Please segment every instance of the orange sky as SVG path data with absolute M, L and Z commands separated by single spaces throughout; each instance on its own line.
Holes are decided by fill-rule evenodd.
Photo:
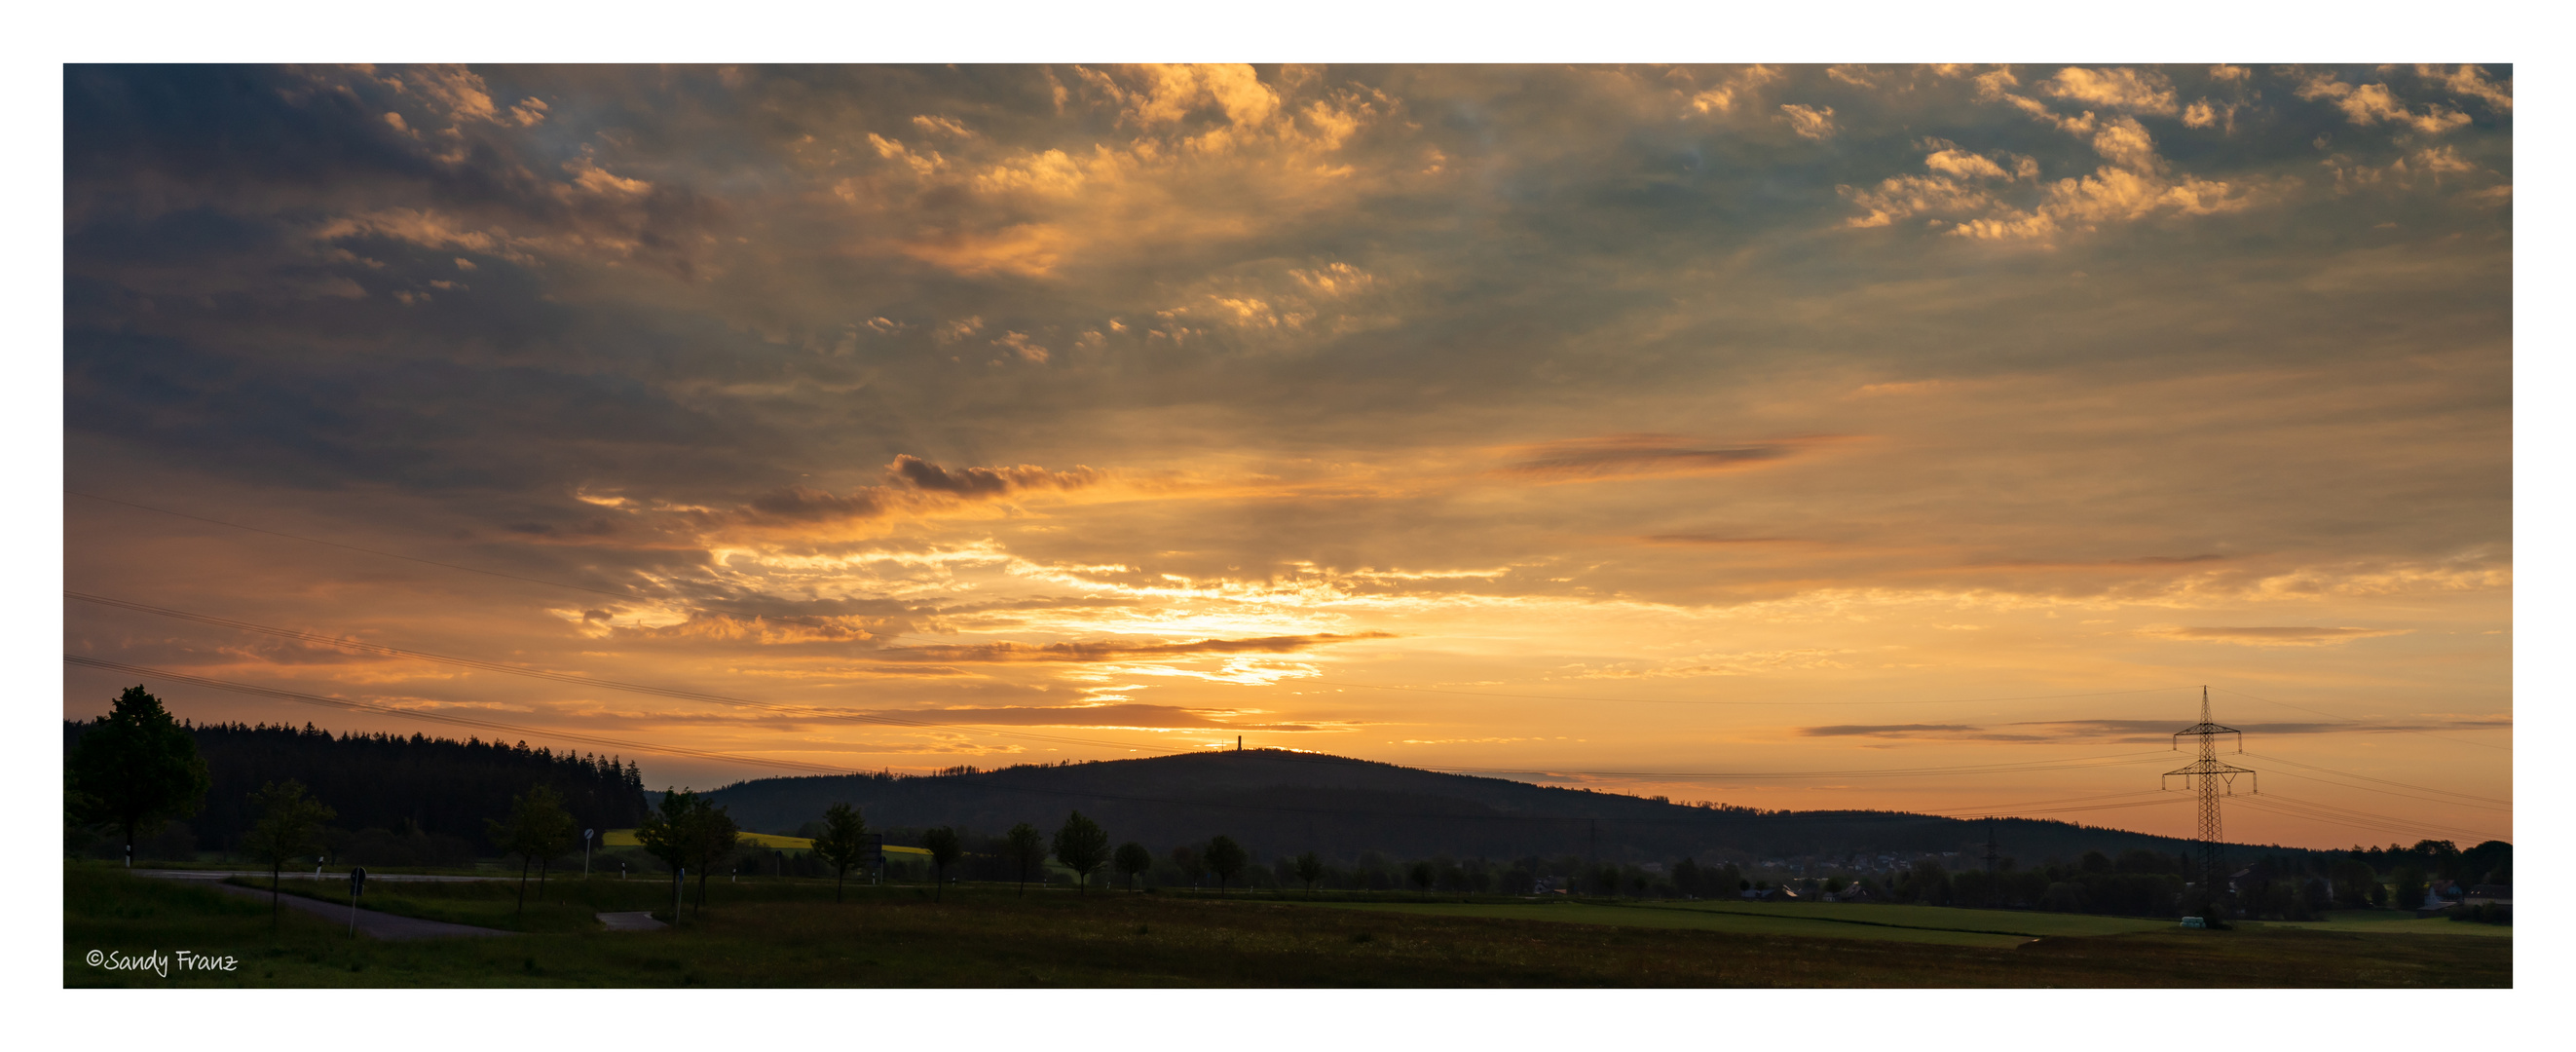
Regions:
M 72 69 L 67 76 L 66 488 L 66 510 L 65 585 L 75 592 L 326 637 L 765 704 L 757 709 L 370 653 L 76 599 L 64 605 L 69 655 L 549 731 L 837 768 L 917 770 L 1257 744 L 1746 805 L 2034 814 L 2187 836 L 2189 806 L 2154 791 L 2206 683 L 2265 792 L 2228 812 L 2230 838 L 2311 846 L 2511 837 L 2511 69 L 2502 67 L 2043 67 L 1289 67 Z M 485 736 L 396 714 L 332 711 L 112 670 L 67 669 L 64 714 L 86 717 L 140 678 L 184 716 Z M 688 755 L 643 754 L 648 783 L 708 786 L 782 769 Z

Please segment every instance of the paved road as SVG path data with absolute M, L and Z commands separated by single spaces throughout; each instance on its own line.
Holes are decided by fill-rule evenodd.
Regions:
M 355 911 L 355 928 L 374 938 L 390 940 L 474 936 L 500 936 L 514 934 L 500 930 L 399 916 L 361 908 Z M 337 924 L 347 925 L 352 917 L 349 907 L 291 894 L 281 894 L 275 897 L 279 905 L 313 914 Z M 265 902 L 271 897 L 269 892 L 223 883 L 221 879 L 241 874 L 231 872 L 206 871 L 204 876 L 176 878 L 201 880 L 223 893 L 250 898 Z M 149 871 L 166 877 L 186 871 Z
M 594 915 L 611 931 L 646 931 L 666 928 L 667 924 L 654 919 L 649 911 L 628 912 L 602 912 Z

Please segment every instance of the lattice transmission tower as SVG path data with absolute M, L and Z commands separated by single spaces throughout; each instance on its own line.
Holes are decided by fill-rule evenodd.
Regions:
M 2216 738 L 2222 735 L 2236 735 L 2237 752 L 2242 753 L 2241 731 L 2213 723 L 2207 689 L 2204 685 L 2200 722 L 2173 735 L 2174 748 L 2179 750 L 2181 737 L 2190 736 L 2196 739 L 2197 760 L 2187 766 L 2165 773 L 2162 784 L 2169 788 L 2173 778 L 2182 777 L 2198 791 L 2198 839 L 2203 892 L 2214 896 L 2219 894 L 2225 874 L 2220 797 L 2233 794 L 2233 783 L 2240 774 L 2248 777 L 2249 793 L 2255 791 L 2255 771 L 2226 763 L 2218 758 Z

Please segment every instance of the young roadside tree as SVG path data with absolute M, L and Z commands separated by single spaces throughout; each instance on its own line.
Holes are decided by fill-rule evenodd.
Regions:
M 524 863 L 516 910 L 524 914 L 528 872 L 532 865 L 542 867 L 572 847 L 577 836 L 574 819 L 563 807 L 560 797 L 551 787 L 539 785 L 514 798 L 508 820 L 486 822 L 492 840 L 506 852 L 520 854 Z M 541 874 L 539 885 L 542 896 L 543 878 Z
M 192 733 L 177 724 L 157 698 L 139 685 L 126 689 L 112 704 L 111 712 L 84 732 L 65 764 L 80 820 L 113 825 L 123 832 L 129 867 L 138 833 L 150 833 L 168 819 L 194 815 L 202 806 L 211 780 Z
M 961 852 L 960 838 L 952 827 L 941 827 L 927 830 L 922 834 L 922 847 L 932 854 L 934 865 L 935 902 L 944 896 L 945 872 L 958 858 Z
M 1188 845 L 1180 845 L 1171 849 L 1169 856 L 1175 867 L 1190 879 L 1192 888 L 1198 887 L 1200 877 L 1207 871 L 1203 855 L 1199 849 Z
M 860 812 L 846 803 L 836 803 L 827 809 L 820 834 L 813 839 L 813 849 L 817 857 L 833 870 L 836 880 L 835 902 L 841 902 L 847 873 L 861 864 L 868 852 L 867 827 Z
M 1080 814 L 1078 810 L 1073 812 L 1053 837 L 1052 848 L 1054 857 L 1077 874 L 1079 895 L 1087 886 L 1088 877 L 1106 862 L 1109 854 L 1107 833 L 1097 823 Z
M 640 845 L 673 868 L 675 886 L 683 869 L 695 869 L 699 876 L 698 910 L 702 913 L 709 869 L 733 853 L 739 842 L 739 828 L 724 808 L 716 807 L 706 797 L 689 791 L 667 790 L 660 806 L 635 832 Z
M 1221 895 L 1232 877 L 1241 871 L 1248 862 L 1248 853 L 1229 836 L 1217 835 L 1210 840 L 1203 853 L 1203 859 L 1208 868 L 1218 876 Z
M 691 859 L 687 828 L 694 793 L 667 789 L 655 812 L 647 815 L 634 834 L 640 846 L 667 866 L 672 873 L 674 903 L 680 893 L 680 880 Z M 675 913 L 673 923 L 679 919 Z
M 1006 834 L 1006 854 L 1015 867 L 1019 882 L 1019 893 L 1023 896 L 1030 874 L 1043 862 L 1045 845 L 1041 835 L 1034 826 L 1024 822 L 1015 825 Z
M 1138 875 L 1151 869 L 1154 860 L 1150 850 L 1140 843 L 1131 841 L 1120 846 L 1114 854 L 1114 864 L 1132 891 Z
M 1324 865 L 1317 853 L 1310 850 L 1299 855 L 1295 860 L 1293 870 L 1311 896 L 1324 873 Z
M 260 814 L 242 840 L 244 852 L 272 865 L 272 927 L 278 926 L 278 899 L 283 863 L 289 859 L 319 852 L 323 847 L 321 835 L 323 824 L 336 817 L 336 811 L 305 795 L 306 789 L 300 782 L 291 779 L 283 783 L 269 783 L 248 797 Z
M 1419 893 L 1427 894 L 1436 879 L 1437 872 L 1429 861 L 1416 861 L 1408 870 L 1409 879 Z
M 734 854 L 741 843 L 739 826 L 730 816 L 726 808 L 713 805 L 711 800 L 699 795 L 692 802 L 690 817 L 692 840 L 699 877 L 697 907 L 702 915 L 709 874 L 715 865 Z

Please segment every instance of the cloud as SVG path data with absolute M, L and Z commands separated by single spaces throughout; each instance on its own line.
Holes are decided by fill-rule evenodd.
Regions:
M 1896 724 L 1892 725 L 1829 725 L 1797 728 L 1799 735 L 1809 737 L 1856 737 L 1904 740 L 1908 739 L 1961 740 L 2015 743 L 2038 743 L 2050 740 L 2048 736 L 1991 731 L 1975 726 L 1956 724 Z
M 1788 458 L 1809 447 L 1833 439 L 1817 437 L 1720 447 L 1699 446 L 1678 435 L 1642 433 L 1563 441 L 1524 449 L 1520 459 L 1501 470 L 1510 475 L 1564 481 L 1587 481 L 1611 478 L 1711 473 L 1738 470 Z
M 1353 725 L 1329 722 L 1252 722 L 1239 718 L 1248 714 L 1224 709 L 1201 709 L 1127 702 L 1050 706 L 951 707 L 923 709 L 863 710 L 853 714 L 923 722 L 977 726 L 1024 726 L 1098 729 L 1163 730 L 1210 729 L 1267 732 L 1329 732 L 1351 730 Z
M 2174 639 L 2256 646 L 2296 646 L 2301 647 L 2335 645 L 2354 640 L 2408 634 L 2413 629 L 2380 629 L 2345 627 L 2186 627 L 2176 626 L 2142 630 L 2142 634 Z
M 1314 670 L 1370 655 L 1388 684 L 1490 682 L 1495 693 L 1681 695 L 1724 675 L 1787 691 L 1984 676 L 2063 680 L 2094 646 L 2167 668 L 2215 654 L 2131 634 L 2152 625 L 2412 626 L 2404 644 L 2330 649 L 2351 673 L 2486 698 L 2512 592 L 2510 513 L 2511 68 L 2341 70 L 2341 82 L 2381 81 L 2411 121 L 2436 104 L 2477 118 L 2435 136 L 2294 93 L 2315 70 L 2086 67 L 2092 82 L 2050 66 L 1960 68 L 848 66 L 796 70 L 509 66 L 457 70 L 75 65 L 64 68 L 63 400 L 66 486 L 215 518 L 611 594 L 573 594 L 411 562 L 314 578 L 309 560 L 115 509 L 67 510 L 66 573 L 101 592 L 628 679 L 891 707 L 1050 707 L 1108 677 L 1193 712 L 1258 689 L 1277 724 L 1450 719 L 1402 693 L 1318 690 Z M 1351 650 L 1125 651 L 1349 635 L 1401 634 Z M 112 655 L 128 633 L 77 613 L 66 643 Z M 1831 140 L 1800 138 L 1781 106 L 1831 104 Z M 1416 740 L 1552 734 L 1425 725 Z M 986 651 L 883 653 L 932 640 Z M 1616 748 L 1662 747 L 1633 727 Z
M 2039 87 L 2048 94 L 2086 105 L 2160 115 L 2172 114 L 2176 108 L 2176 95 L 2171 81 L 2161 74 L 2124 68 L 2098 70 L 2071 66 L 2062 69 Z
M 2185 729 L 2190 721 L 2180 718 L 2154 719 L 2093 719 L 2010 722 L 1999 727 L 1958 724 L 1825 725 L 1795 728 L 1804 737 L 1851 737 L 1875 739 L 2040 744 L 2079 742 L 2158 745 L 2171 744 L 2174 733 Z M 2509 717 L 2455 717 L 2430 720 L 2375 720 L 2327 723 L 2317 722 L 2251 723 L 2229 725 L 2248 735 L 2296 735 L 2490 730 L 2512 726 Z
M 2418 66 L 2418 76 L 2437 81 L 2456 97 L 2477 99 L 2499 113 L 2508 111 L 2513 107 L 2509 80 L 2501 84 L 2488 80 L 2485 70 L 2480 66 L 2463 64 L 2446 74 L 2435 66 Z
M 1015 466 L 947 468 L 908 454 L 900 454 L 883 469 L 888 485 L 860 487 L 838 494 L 797 484 L 760 495 L 747 502 L 746 513 L 755 520 L 821 521 L 871 519 L 900 513 L 932 511 L 966 502 L 993 500 L 1035 491 L 1065 492 L 1098 485 L 1107 480 L 1107 473 L 1083 465 L 1061 471 L 1025 464 Z
M 1754 65 L 1738 69 L 1722 77 L 1717 84 L 1690 94 L 1687 103 L 1692 112 L 1699 114 L 1724 113 L 1731 112 L 1739 102 L 1763 86 L 1783 80 L 1785 75 L 1775 67 Z
M 1837 129 L 1833 119 L 1833 110 L 1831 106 L 1817 107 L 1795 104 L 1783 104 L 1780 109 L 1796 134 L 1805 138 L 1820 140 L 1832 137 Z
M 2329 72 L 2311 76 L 2297 87 L 2296 96 L 2302 99 L 2323 99 L 2333 102 L 2353 125 L 2369 125 L 2391 121 L 2426 134 L 2440 134 L 2470 123 L 2468 114 L 2436 104 L 2428 104 L 2421 113 L 2411 112 L 2385 84 L 2350 85 Z
M 1206 655 L 1254 653 L 1288 653 L 1340 643 L 1397 638 L 1394 634 L 1373 631 L 1348 634 L 1321 633 L 1238 639 L 1208 639 L 1168 644 L 1093 642 L 1068 642 L 1044 644 L 1003 643 L 919 646 L 887 648 L 872 655 L 886 659 L 950 662 L 1099 662 L 1129 660 L 1185 658 Z
M 1067 471 L 1053 471 L 1034 465 L 995 468 L 969 467 L 951 471 L 928 461 L 907 454 L 897 456 L 886 471 L 923 490 L 982 497 L 1003 495 L 1036 489 L 1070 490 L 1098 484 L 1106 477 L 1104 473 L 1081 465 Z

